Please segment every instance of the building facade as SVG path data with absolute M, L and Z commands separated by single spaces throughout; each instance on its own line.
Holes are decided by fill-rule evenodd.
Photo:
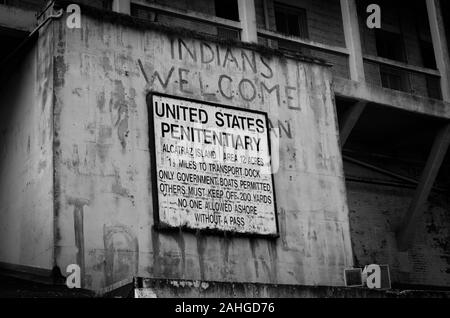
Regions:
M 450 11 L 446 0 L 390 1 L 323 0 L 149 1 L 6 1 L 0 4 L 1 67 L 0 206 L 0 264 L 4 271 L 40 279 L 63 279 L 69 264 L 80 266 L 82 287 L 101 292 L 111 291 L 134 283 L 151 288 L 156 296 L 186 295 L 191 296 L 325 296 L 306 287 L 324 286 L 337 296 L 351 293 L 345 289 L 344 269 L 372 264 L 388 264 L 393 288 L 448 289 L 450 285 L 449 209 L 450 75 L 449 39 Z M 253 205 L 267 206 L 267 214 L 250 217 L 251 211 L 229 213 L 233 225 L 213 223 L 207 213 L 205 222 L 194 223 L 190 208 L 172 207 L 178 197 L 192 197 L 183 192 L 198 181 L 185 165 L 163 171 L 165 146 L 154 112 L 163 103 L 186 106 L 202 122 L 201 111 L 244 118 L 266 118 L 267 135 L 259 141 L 268 145 L 272 175 L 265 177 L 267 190 L 256 190 L 249 185 L 261 175 L 237 178 L 235 192 L 241 195 L 250 194 Z M 380 7 L 381 28 L 368 28 L 373 3 Z M 232 202 L 217 194 L 228 186 L 213 185 L 207 197 L 210 202 Z M 81 27 L 70 27 L 71 3 L 79 4 Z M 178 116 L 167 131 L 173 139 L 187 121 Z M 176 184 L 170 183 L 170 171 L 185 177 Z M 225 210 L 210 215 L 229 216 Z

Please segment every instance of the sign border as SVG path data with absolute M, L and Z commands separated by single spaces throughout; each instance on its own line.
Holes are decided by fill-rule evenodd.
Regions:
M 275 185 L 273 172 L 271 175 L 274 205 L 274 212 L 276 228 L 276 233 L 270 234 L 250 233 L 234 232 L 229 230 L 213 229 L 195 229 L 185 226 L 175 227 L 163 224 L 160 220 L 159 215 L 160 211 L 159 206 L 159 201 L 157 187 L 157 178 L 156 155 L 153 107 L 153 97 L 155 96 L 171 98 L 183 100 L 189 102 L 204 104 L 211 106 L 248 112 L 263 115 L 266 120 L 266 134 L 268 142 L 268 147 L 270 159 L 272 151 L 268 124 L 269 120 L 267 112 L 257 110 L 245 109 L 234 106 L 227 105 L 223 105 L 206 101 L 197 100 L 184 97 L 151 91 L 146 94 L 146 99 L 148 118 L 150 161 L 151 189 L 152 195 L 153 219 L 154 221 L 153 228 L 159 231 L 172 231 L 181 232 L 181 231 L 224 236 L 247 237 L 257 237 L 269 239 L 269 238 L 276 239 L 280 237 Z

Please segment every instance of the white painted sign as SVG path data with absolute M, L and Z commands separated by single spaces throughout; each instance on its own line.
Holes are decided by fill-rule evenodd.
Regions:
M 190 229 L 212 230 L 273 236 L 278 234 L 268 132 L 267 117 L 265 113 L 252 111 L 157 95 L 151 95 L 148 102 L 152 135 L 150 137 L 152 145 L 154 187 L 155 208 L 158 212 L 157 221 L 160 227 L 180 227 Z

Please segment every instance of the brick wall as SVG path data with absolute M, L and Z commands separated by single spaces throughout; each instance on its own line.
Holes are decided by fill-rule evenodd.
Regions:
M 396 230 L 400 225 L 404 214 L 410 205 L 414 192 L 414 186 L 408 185 L 381 185 L 382 182 L 399 182 L 399 180 L 359 166 L 349 162 L 343 162 L 347 180 L 347 190 L 352 244 L 355 266 L 362 267 L 369 264 L 389 264 L 393 284 L 405 284 L 450 287 L 450 247 L 448 243 L 450 239 L 450 216 L 448 212 L 450 201 L 448 195 L 436 191 L 432 192 L 415 229 L 416 233 L 412 247 L 408 252 L 399 252 L 397 248 Z M 400 171 L 404 169 L 403 174 L 417 179 L 423 165 L 416 162 L 406 162 L 400 163 L 399 159 L 385 159 L 377 164 L 393 171 Z M 355 182 L 356 178 L 365 182 Z

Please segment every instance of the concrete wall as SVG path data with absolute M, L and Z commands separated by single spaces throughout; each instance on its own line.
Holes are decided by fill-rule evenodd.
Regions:
M 53 53 L 52 49 L 53 33 L 48 29 L 14 71 L 8 82 L 1 85 L 0 96 L 1 104 L 0 169 L 0 263 L 18 264 L 46 269 L 51 269 L 53 262 L 53 176 L 52 153 L 53 131 L 52 119 L 53 75 L 52 63 Z
M 202 63 L 199 51 L 202 42 L 179 34 L 170 36 L 162 32 L 128 27 L 92 18 L 85 12 L 82 29 L 69 31 L 60 20 L 58 24 L 55 89 L 55 174 L 57 227 L 56 260 L 61 269 L 71 263 L 80 263 L 84 276 L 83 286 L 94 289 L 105 287 L 134 275 L 158 278 L 319 285 L 343 285 L 342 269 L 352 265 L 347 205 L 331 81 L 330 69 L 320 65 L 286 59 L 235 47 L 220 45 L 221 65 L 217 65 L 217 56 L 211 63 Z M 159 232 L 153 229 L 150 163 L 146 94 L 152 90 L 169 94 L 268 112 L 272 125 L 281 129 L 280 150 L 280 168 L 274 179 L 281 238 L 274 240 L 258 238 L 228 237 L 180 232 Z M 256 70 L 242 67 L 242 52 L 248 56 L 255 54 Z M 239 91 L 238 84 L 245 77 L 259 90 L 253 98 L 249 82 Z M 260 91 L 261 84 L 280 89 L 279 101 L 275 90 L 270 93 Z M 184 48 L 183 44 L 197 51 L 196 62 Z M 218 84 L 220 79 L 226 78 L 221 93 Z M 216 43 L 205 43 L 216 51 Z M 228 61 L 223 65 L 228 50 Z M 179 56 L 179 44 L 183 57 Z

